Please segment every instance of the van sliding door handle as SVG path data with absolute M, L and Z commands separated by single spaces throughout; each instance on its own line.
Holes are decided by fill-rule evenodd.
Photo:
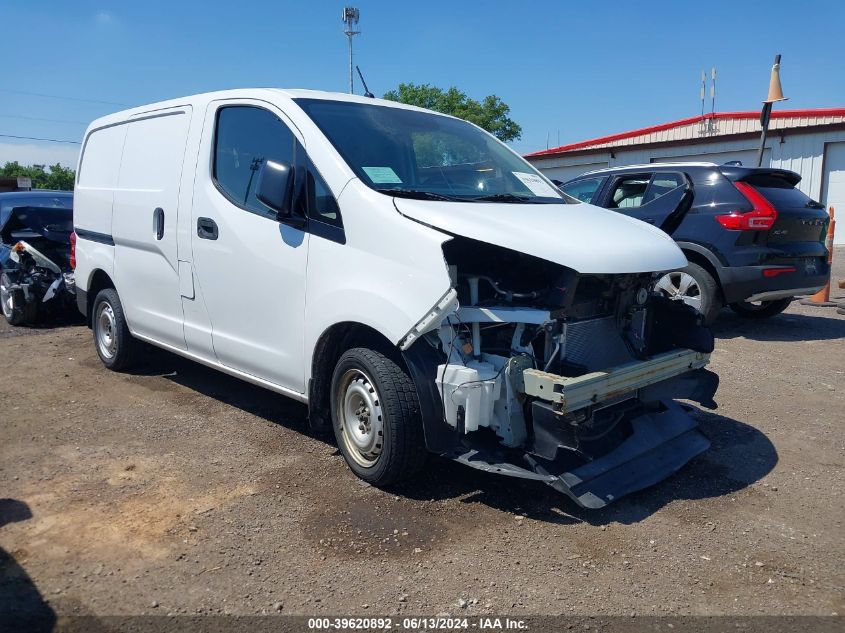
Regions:
M 164 212 L 162 208 L 158 207 L 154 209 L 153 216 L 153 228 L 156 241 L 157 240 L 161 240 L 164 236 L 165 220 Z
M 197 222 L 197 234 L 200 239 L 205 239 L 214 240 L 218 239 L 218 227 L 215 221 L 210 218 L 204 217 L 198 217 Z

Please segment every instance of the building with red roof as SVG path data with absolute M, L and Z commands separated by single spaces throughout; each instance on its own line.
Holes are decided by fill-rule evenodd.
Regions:
M 761 129 L 759 111 L 710 113 L 533 152 L 524 157 L 551 179 L 566 181 L 590 170 L 633 164 L 688 161 L 722 163 L 737 160 L 748 166 L 756 165 Z M 776 108 L 772 113 L 768 137 L 762 165 L 795 171 L 803 177 L 798 187 L 812 198 L 840 209 L 841 217 L 845 217 L 845 108 L 782 110 Z M 845 243 L 845 231 L 840 231 L 836 240 L 837 244 Z

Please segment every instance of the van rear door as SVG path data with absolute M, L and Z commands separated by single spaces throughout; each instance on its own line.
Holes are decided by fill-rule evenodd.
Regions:
M 186 143 L 191 116 L 191 106 L 182 106 L 140 115 L 128 123 L 117 189 L 115 193 L 112 232 L 115 245 L 115 281 L 130 327 L 134 333 L 180 349 L 185 349 L 177 251 L 177 221 L 179 194 Z

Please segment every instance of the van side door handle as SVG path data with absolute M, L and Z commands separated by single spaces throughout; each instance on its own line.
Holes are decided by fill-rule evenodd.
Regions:
M 218 227 L 216 223 L 213 219 L 205 217 L 198 217 L 197 222 L 197 234 L 200 239 L 205 239 L 214 240 L 218 239 Z
M 165 220 L 164 212 L 162 208 L 158 207 L 154 209 L 153 216 L 153 228 L 156 241 L 157 240 L 161 240 L 164 236 Z

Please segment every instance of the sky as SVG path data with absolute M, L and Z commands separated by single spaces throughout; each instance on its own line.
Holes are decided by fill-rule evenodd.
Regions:
M 781 77 L 788 101 L 779 108 L 845 107 L 845 48 L 842 43 L 845 5 L 841 0 L 668 2 L 502 1 L 467 2 L 351 0 L 360 11 L 360 34 L 354 37 L 354 53 L 371 91 L 379 96 L 403 82 L 458 87 L 476 100 L 495 93 L 511 107 L 511 116 L 523 127 L 523 136 L 511 145 L 523 153 L 695 115 L 701 112 L 699 92 L 702 70 L 717 69 L 716 111 L 757 110 L 765 97 L 774 54 L 783 54 Z M 123 108 L 216 89 L 271 86 L 342 91 L 348 90 L 348 51 L 341 18 L 343 3 L 332 0 L 183 0 L 128 2 L 100 0 L 0 0 L 0 60 L 0 161 L 75 165 L 79 144 L 7 138 L 11 135 L 80 142 L 90 120 Z

